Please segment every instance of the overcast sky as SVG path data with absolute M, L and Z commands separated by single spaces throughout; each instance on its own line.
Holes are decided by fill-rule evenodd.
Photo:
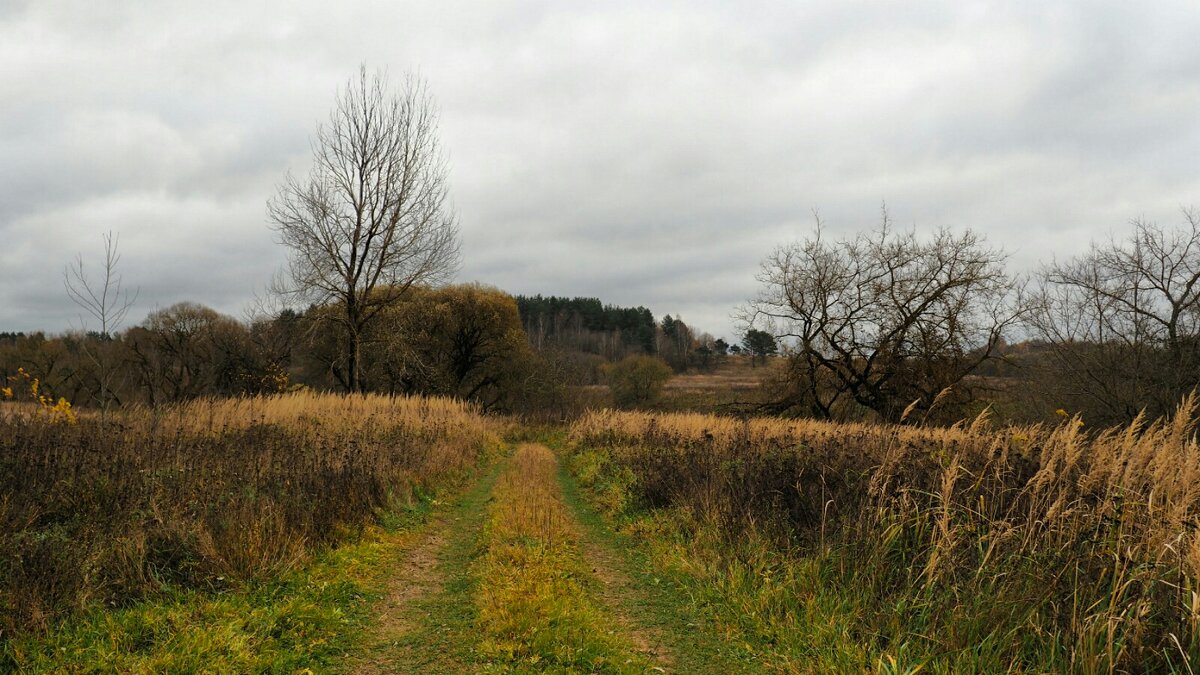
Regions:
M 809 234 L 815 207 L 833 235 L 872 227 L 884 199 L 898 223 L 920 229 L 971 227 L 1011 252 L 1016 270 L 1078 251 L 1092 238 L 1123 232 L 1134 216 L 1176 224 L 1180 207 L 1200 203 L 1200 10 L 1194 0 L 1134 2 L 606 2 L 287 2 L 0 2 L 0 330 L 63 329 L 78 316 L 62 289 L 61 271 L 77 252 L 96 261 L 103 231 L 119 231 L 125 282 L 141 289 L 130 323 L 156 308 L 191 299 L 237 316 L 285 258 L 266 223 L 265 204 L 288 169 L 304 173 L 311 134 L 328 112 L 336 91 L 362 65 L 387 69 L 397 81 L 409 69 L 425 77 L 442 110 L 440 131 L 451 165 L 451 191 L 461 222 L 464 264 L 458 280 L 484 282 L 515 293 L 583 295 L 673 314 L 717 335 L 732 335 L 731 311 L 755 292 L 758 262 L 777 245 Z

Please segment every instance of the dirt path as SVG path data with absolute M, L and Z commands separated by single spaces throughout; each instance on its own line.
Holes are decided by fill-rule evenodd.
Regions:
M 386 597 L 380 604 L 377 630 L 363 659 L 349 665 L 351 671 L 366 675 L 394 672 L 394 656 L 391 652 L 400 646 L 404 638 L 415 630 L 423 618 L 416 603 L 437 591 L 445 584 L 437 566 L 447 542 L 445 531 L 451 518 L 443 512 L 422 528 L 424 532 L 412 546 L 399 549 L 394 564 L 394 573 L 389 579 Z
M 744 665 L 728 658 L 723 647 L 682 612 L 687 603 L 647 571 L 627 542 L 615 535 L 587 505 L 555 454 L 541 445 L 523 445 L 486 475 L 453 506 L 439 510 L 397 547 L 386 595 L 379 605 L 376 631 L 359 655 L 345 662 L 339 673 L 435 673 L 508 672 L 716 673 L 745 672 Z
M 338 671 L 368 675 L 380 673 L 472 673 L 471 630 L 469 562 L 476 547 L 486 503 L 501 467 L 497 466 L 485 475 L 453 505 L 445 505 L 415 533 L 411 544 L 398 546 L 386 595 L 379 605 L 379 618 L 375 633 L 360 652 L 342 664 Z

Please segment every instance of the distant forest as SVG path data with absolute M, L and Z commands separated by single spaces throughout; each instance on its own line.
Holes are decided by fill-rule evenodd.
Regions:
M 628 308 L 605 304 L 598 298 L 518 295 L 516 299 L 523 326 L 534 347 L 539 350 L 553 346 L 568 347 L 612 359 L 619 358 L 634 350 L 649 354 L 656 353 L 656 322 L 650 310 L 644 307 Z
M 395 394 L 439 394 L 475 401 L 487 409 L 504 411 L 559 410 L 570 400 L 570 386 L 603 384 L 607 365 L 633 355 L 653 355 L 677 372 L 713 367 L 729 346 L 667 314 L 659 322 L 646 307 L 625 308 L 603 303 L 600 299 L 510 295 L 490 287 L 470 284 L 437 288 L 413 287 L 358 337 L 358 389 Z M 65 398 L 74 405 L 105 407 L 133 402 L 154 406 L 209 396 L 255 395 L 303 387 L 335 391 L 352 391 L 344 345 L 346 326 L 336 321 L 339 304 L 316 304 L 298 311 L 289 309 L 243 321 L 198 304 L 184 302 L 153 311 L 137 325 L 117 330 L 55 334 L 0 332 L 0 379 L 6 398 Z
M 597 363 L 614 362 L 631 355 L 653 355 L 662 359 L 676 372 L 711 369 L 718 358 L 741 348 L 690 326 L 679 317 L 667 314 L 658 322 L 649 309 L 641 306 L 631 308 L 605 304 L 600 299 L 591 297 L 516 296 L 522 324 L 533 348 L 540 353 L 574 354 L 575 371 L 571 380 L 595 383 L 598 379 Z

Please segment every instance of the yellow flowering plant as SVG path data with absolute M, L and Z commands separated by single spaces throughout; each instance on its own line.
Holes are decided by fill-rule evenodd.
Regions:
M 77 416 L 70 402 L 63 397 L 55 398 L 46 391 L 39 378 L 35 377 L 23 368 L 18 368 L 17 374 L 8 378 L 9 383 L 14 385 L 24 382 L 32 400 L 38 404 L 39 411 L 47 415 L 54 422 L 64 422 L 72 424 L 77 421 Z M 6 400 L 11 400 L 17 397 L 13 386 L 0 387 L 0 395 Z

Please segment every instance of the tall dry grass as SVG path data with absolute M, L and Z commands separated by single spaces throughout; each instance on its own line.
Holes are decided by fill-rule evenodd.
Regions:
M 779 578 L 773 559 L 807 560 L 822 584 L 840 587 L 841 596 L 855 598 L 861 611 L 846 624 L 867 653 L 890 654 L 898 643 L 923 653 L 945 673 L 968 668 L 1090 672 L 1189 671 L 1200 659 L 1200 450 L 1196 439 L 1197 399 L 1187 399 L 1173 419 L 1092 432 L 1074 418 L 1055 426 L 993 428 L 985 415 L 968 424 L 939 429 L 761 419 L 745 421 L 696 415 L 593 412 L 576 422 L 571 433 L 577 447 L 601 454 L 599 461 L 641 508 L 684 510 L 696 528 L 693 538 L 715 531 L 731 552 L 720 564 L 730 568 L 755 556 L 736 543 L 769 541 L 758 559 Z M 812 596 L 813 588 L 786 587 L 758 610 L 782 624 L 802 621 L 799 596 Z
M 172 408 L 122 410 L 105 418 L 82 413 L 74 424 L 55 420 L 32 409 L 9 408 L 0 418 L 0 638 L 22 629 L 41 626 L 79 609 L 100 604 L 119 604 L 169 585 L 217 587 L 283 572 L 316 548 L 330 545 L 371 521 L 384 510 L 410 503 L 414 496 L 474 466 L 495 435 L 490 423 L 467 404 L 441 399 L 319 395 L 300 393 L 261 398 L 198 401 Z
M 522 444 L 516 449 L 509 468 L 498 479 L 489 511 L 488 532 L 491 538 L 501 541 L 522 541 L 537 540 L 547 546 L 563 543 L 574 543 L 578 536 L 574 523 L 563 500 L 557 481 L 557 460 L 551 451 L 542 445 Z

